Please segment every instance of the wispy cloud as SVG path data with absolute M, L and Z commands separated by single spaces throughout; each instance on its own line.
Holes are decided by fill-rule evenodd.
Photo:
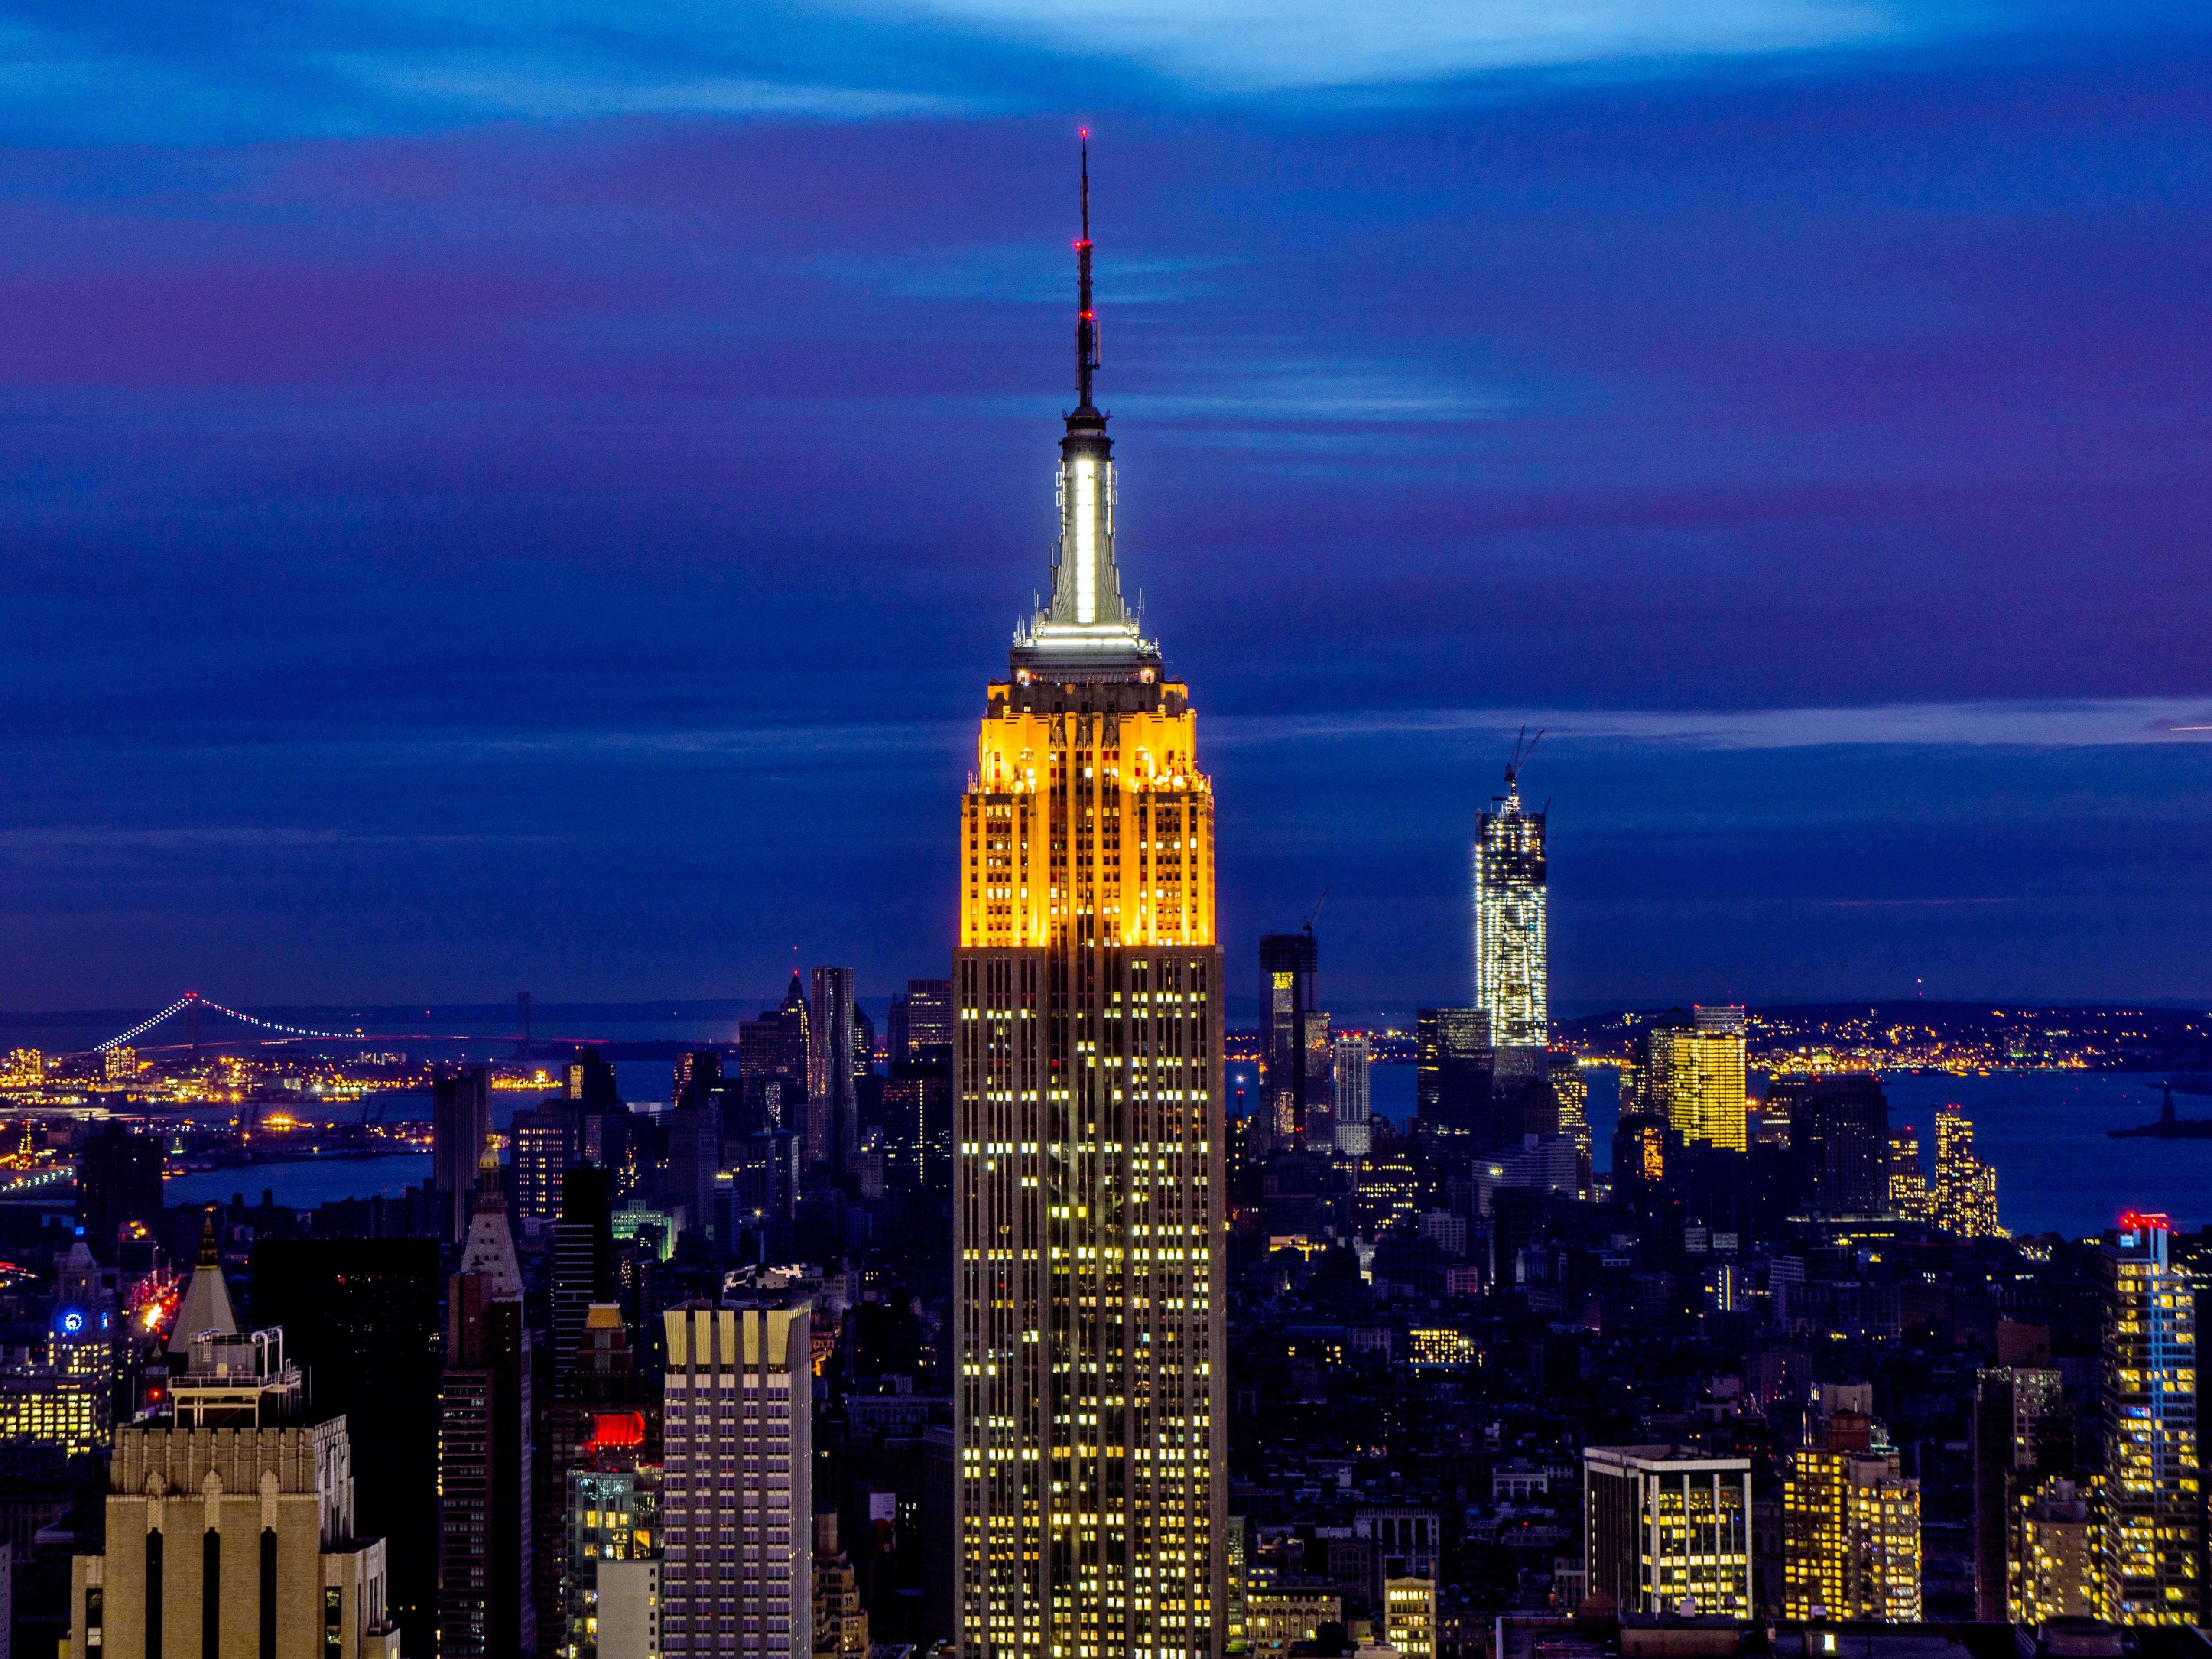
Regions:
M 562 120 L 625 115 L 751 115 L 841 120 L 905 118 L 979 111 L 978 100 L 895 89 L 738 75 L 672 76 L 662 72 L 676 64 L 643 64 L 632 76 L 614 76 L 560 59 L 514 59 L 445 54 L 421 60 L 350 52 L 324 60 L 332 73 L 380 99 L 434 103 L 482 117 Z
M 1705 711 L 1457 708 L 1364 712 L 1310 717 L 1225 717 L 1211 722 L 1215 743 L 1260 744 L 1384 734 L 1510 733 L 1522 726 L 1543 729 L 1551 741 L 1665 744 L 1713 750 L 1787 749 L 1838 745 L 1920 745 L 2071 747 L 2212 742 L 2212 714 L 2203 700 L 2126 699 L 2102 701 L 1899 704 L 1863 708 Z
M 0 862 L 18 866 L 49 866 L 110 863 L 137 858 L 221 853 L 278 854 L 297 853 L 324 854 L 343 848 L 375 849 L 506 844 L 544 844 L 561 839 L 552 836 L 468 833 L 389 834 L 362 833 L 332 828 L 240 825 L 144 827 L 58 824 L 0 829 Z
M 0 87 L 10 94 L 0 125 L 53 137 L 191 140 L 410 131 L 489 119 L 568 119 L 629 113 L 788 116 L 841 121 L 1021 109 L 1104 90 L 1114 101 L 1421 87 L 1491 73 L 1560 70 L 1644 75 L 1714 58 L 1899 44 L 1956 23 L 1948 12 L 1913 15 L 1893 0 L 1379 0 L 1357 7 L 1322 0 L 1136 0 L 1105 8 L 1069 0 L 818 0 L 787 6 L 684 0 L 651 9 L 605 0 L 520 7 L 495 0 L 376 0 L 359 7 L 311 0 L 283 15 L 218 0 L 185 10 L 134 0 L 76 11 L 35 2 L 0 28 Z
M 1968 896 L 1874 899 L 1844 899 L 1814 901 L 1813 908 L 1832 909 L 1911 909 L 2009 906 L 2022 902 L 2016 896 Z
M 1546 743 L 1723 750 L 1887 745 L 2059 748 L 2212 742 L 2212 720 L 2204 704 L 2143 699 L 2102 702 L 1916 704 L 1855 708 L 1696 711 L 1435 708 L 1303 716 L 1207 715 L 1201 729 L 1208 748 L 1278 750 L 1379 738 L 1452 739 L 1466 734 L 1509 738 L 1521 727 L 1544 731 Z M 210 759 L 279 759 L 386 767 L 469 767 L 575 763 L 653 768 L 803 771 L 813 766 L 908 765 L 917 753 L 958 754 L 974 741 L 970 721 L 948 720 L 746 726 L 471 732 L 228 744 L 198 751 Z M 143 838 L 270 835 L 305 839 L 335 831 L 82 831 Z M 0 852 L 9 848 L 10 832 L 0 832 Z
M 1207 382 L 1176 392 L 1134 392 L 1117 398 L 1117 412 L 1155 422 L 1248 422 L 1276 421 L 1357 424 L 1442 423 L 1497 418 L 1514 410 L 1522 398 L 1507 389 L 1455 384 L 1425 366 L 1371 362 L 1316 361 L 1208 364 Z
M 1064 310 L 1071 300 L 1072 269 L 1065 246 L 1034 240 L 1020 244 L 991 244 L 914 250 L 896 258 L 840 258 L 812 260 L 800 266 L 803 274 L 853 283 L 905 298 L 959 302 L 1045 306 Z M 1213 258 L 1152 258 L 1116 254 L 1098 274 L 1101 301 L 1111 308 L 1182 302 L 1213 291 L 1209 275 L 1243 263 Z
M 1261 91 L 1441 79 L 1484 70 L 1802 50 L 1896 40 L 1911 30 L 1900 9 L 1865 0 L 1375 0 L 1355 8 L 1331 0 L 1133 0 L 1106 8 L 1076 0 L 923 0 L 920 9 L 1071 51 L 1118 52 L 1181 81 L 1218 89 Z

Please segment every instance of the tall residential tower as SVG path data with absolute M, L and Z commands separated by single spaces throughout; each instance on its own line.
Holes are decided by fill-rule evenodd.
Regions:
M 2100 1253 L 2103 1284 L 2102 1381 L 2106 1620 L 2116 1624 L 2196 1624 L 2202 1617 L 2199 1577 L 2203 1525 L 2198 1442 L 2195 1294 L 2185 1270 L 2170 1258 L 2171 1224 L 2166 1215 L 2129 1213 Z
M 1223 1650 L 1226 1463 L 1222 1285 L 1222 963 L 1214 928 L 1212 798 L 1195 763 L 1194 720 L 1186 685 L 1170 678 L 1121 596 L 1115 562 L 1111 442 L 1092 396 L 1097 341 L 1091 301 L 1086 167 L 1076 335 L 1079 398 L 1060 442 L 1059 538 L 1049 603 L 1016 634 L 1008 677 L 991 684 L 961 820 L 961 921 L 954 963 L 959 1652 L 966 1659 L 1199 1659 Z

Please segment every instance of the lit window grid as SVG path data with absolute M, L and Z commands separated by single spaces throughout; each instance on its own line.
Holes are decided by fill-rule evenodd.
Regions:
M 793 1310 L 668 1311 L 670 1369 L 665 1376 L 661 1623 L 665 1653 L 792 1658 L 812 1650 L 810 1314 L 802 1305 Z
M 1544 815 L 1522 813 L 1516 793 L 1480 815 L 1473 852 L 1474 1006 L 1489 1013 L 1493 1042 L 1502 1045 L 1545 1046 L 1548 1039 L 1547 897 Z
M 965 805 L 968 914 L 955 978 L 959 1091 L 956 1195 L 962 1278 L 957 1319 L 963 1573 L 962 1653 L 1201 1654 L 1212 1649 L 1222 1469 L 1212 1433 L 1220 1418 L 1218 953 L 1171 947 L 1212 938 L 1210 792 L 1188 766 L 1188 717 L 1147 728 L 1148 714 L 987 720 L 982 776 L 1027 785 L 1042 769 L 1048 787 L 971 793 Z M 1014 740 L 1024 722 L 1058 749 L 1040 767 Z M 1055 1010 L 1047 987 L 1080 980 L 1094 989 Z M 1139 787 L 1120 786 L 1125 754 Z M 1016 918 L 989 907 L 1026 905 Z
M 1644 1080 L 1652 1104 L 1663 1109 L 1670 1125 L 1685 1140 L 1696 1140 L 1740 1152 L 1747 1148 L 1746 1042 L 1741 1033 L 1655 1027 L 1649 1030 L 1650 1074 Z
M 1107 945 L 1213 944 L 1213 801 L 1209 781 L 1196 770 L 1194 722 L 1183 685 L 1170 682 L 1152 688 L 1150 708 L 1093 713 L 1017 710 L 1006 684 L 992 687 L 992 714 L 981 723 L 976 769 L 963 803 L 962 945 L 1033 945 L 1089 941 Z
M 2134 1235 L 2136 1244 L 2106 1248 L 2104 1343 L 2106 1619 L 2121 1624 L 2194 1623 L 2197 1616 L 2198 1559 L 2202 1534 L 2196 1400 L 2194 1293 L 2186 1273 L 2169 1263 L 2166 1230 L 2152 1227 Z

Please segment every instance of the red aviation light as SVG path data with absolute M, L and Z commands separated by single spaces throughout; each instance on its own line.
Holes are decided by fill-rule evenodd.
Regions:
M 2167 1214 L 2158 1212 L 2140 1212 L 2130 1210 L 2124 1214 L 2120 1220 L 2121 1229 L 2128 1231 L 2157 1231 L 2169 1232 L 2172 1231 L 2170 1218 Z

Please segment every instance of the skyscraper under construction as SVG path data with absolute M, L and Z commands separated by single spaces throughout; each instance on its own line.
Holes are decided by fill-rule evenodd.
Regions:
M 964 1659 L 1160 1659 L 1219 1654 L 1224 1643 L 1225 1458 L 1222 1285 L 1222 964 L 1214 930 L 1212 798 L 1197 763 L 1192 705 L 1122 599 L 1115 559 L 1111 444 L 1093 395 L 1097 336 L 1091 303 L 1086 157 L 1076 336 L 1079 399 L 1060 440 L 1059 537 L 1049 602 L 1016 633 L 1008 678 L 991 684 L 961 820 L 961 921 L 955 960 L 957 1314 L 960 1650 Z
M 1474 1006 L 1489 1015 L 1492 1043 L 1502 1048 L 1544 1048 L 1548 1041 L 1546 811 L 1523 811 L 1517 775 L 1530 745 L 1517 748 L 1504 775 L 1504 792 L 1479 814 L 1473 855 Z

